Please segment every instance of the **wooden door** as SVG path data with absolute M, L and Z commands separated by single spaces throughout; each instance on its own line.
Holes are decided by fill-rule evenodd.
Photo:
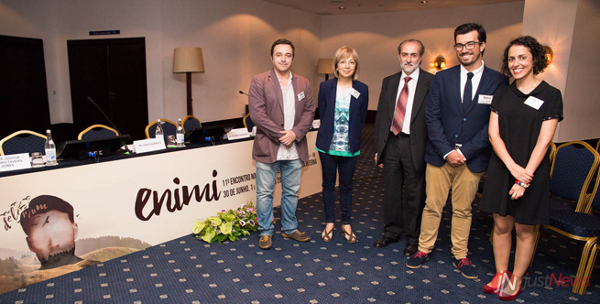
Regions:
M 50 127 L 50 120 L 44 56 L 43 41 L 38 39 L 4 36 L 0 36 L 0 139 L 14 132 L 25 129 L 45 134 L 45 130 Z
M 148 123 L 147 90 L 145 48 L 145 38 L 125 38 L 123 39 L 75 40 L 68 41 L 69 63 L 71 82 L 72 106 L 75 129 L 82 130 L 90 125 L 99 123 L 111 126 L 108 121 L 88 99 L 88 97 L 92 98 L 116 126 L 122 134 L 130 134 L 133 140 L 145 138 L 144 128 Z

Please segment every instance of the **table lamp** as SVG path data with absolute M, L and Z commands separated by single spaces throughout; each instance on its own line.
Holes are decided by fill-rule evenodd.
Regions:
M 186 73 L 187 101 L 187 115 L 193 115 L 192 92 L 191 77 L 191 73 L 201 73 L 205 72 L 203 60 L 202 49 L 195 47 L 179 47 L 174 49 L 173 64 L 173 73 Z
M 333 73 L 333 59 L 324 58 L 320 58 L 318 61 L 318 65 L 317 72 L 319 74 L 325 74 L 325 80 L 328 80 L 328 75 Z

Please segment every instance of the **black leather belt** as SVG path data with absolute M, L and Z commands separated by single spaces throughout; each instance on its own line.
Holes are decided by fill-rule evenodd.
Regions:
M 408 134 L 402 133 L 401 131 L 398 135 L 394 135 L 393 132 L 390 131 L 390 134 L 393 136 L 398 136 L 400 138 L 407 138 L 411 136 Z

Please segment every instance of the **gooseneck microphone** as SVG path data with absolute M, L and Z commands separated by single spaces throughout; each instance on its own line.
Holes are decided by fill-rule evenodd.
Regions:
M 98 109 L 108 121 L 111 125 L 119 134 L 119 135 L 123 135 L 118 129 L 115 124 L 114 124 L 100 107 L 94 102 L 92 98 L 88 96 L 87 99 L 88 100 L 95 105 Z
M 112 122 L 102 109 L 94 102 L 92 98 L 88 96 L 87 99 L 88 100 L 95 105 L 98 109 L 108 121 L 111 125 L 119 134 L 119 135 L 123 135 L 113 122 Z M 128 148 L 127 144 L 123 147 L 125 147 L 125 154 L 130 154 L 132 151 Z
M 248 94 L 240 90 L 239 93 L 240 94 L 248 95 Z

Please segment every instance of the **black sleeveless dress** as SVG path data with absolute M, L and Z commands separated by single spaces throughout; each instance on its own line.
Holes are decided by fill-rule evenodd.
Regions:
M 542 81 L 531 93 L 525 94 L 518 90 L 514 81 L 510 86 L 499 88 L 494 95 L 491 107 L 494 112 L 498 114 L 498 119 L 500 135 L 506 146 L 508 152 L 514 161 L 522 167 L 526 167 L 539 136 L 542 124 L 546 120 L 558 118 L 560 122 L 563 117 L 562 96 L 559 90 Z M 550 207 L 549 196 L 550 167 L 549 162 L 549 148 L 546 155 L 535 172 L 530 187 L 526 189 L 523 197 L 512 201 L 508 193 L 515 183 L 515 179 L 505 165 L 495 153 L 491 157 L 488 169 L 482 198 L 478 208 L 483 211 L 513 216 L 518 224 L 548 224 Z M 526 104 L 526 100 L 532 96 L 544 102 L 538 109 Z

